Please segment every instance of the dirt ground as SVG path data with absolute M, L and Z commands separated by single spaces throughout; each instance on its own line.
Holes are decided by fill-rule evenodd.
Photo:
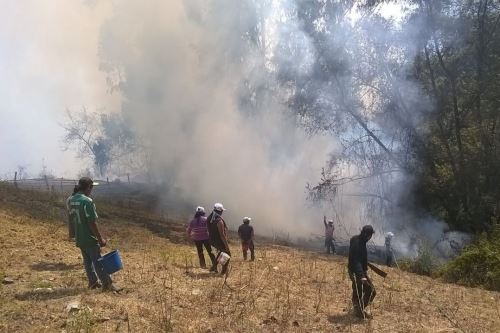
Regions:
M 180 221 L 173 219 L 164 220 L 147 212 L 96 202 L 97 208 L 101 215 L 100 226 L 106 236 L 111 239 L 104 252 L 118 248 L 125 268 L 113 276 L 115 283 L 125 289 L 119 294 L 88 290 L 79 250 L 67 238 L 67 230 L 63 220 L 63 202 L 61 198 L 35 193 L 15 191 L 9 187 L 0 187 L 0 281 L 10 277 L 13 282 L 0 284 L 0 332 L 371 332 L 500 332 L 500 293 L 458 286 L 388 268 L 389 276 L 385 279 L 372 275 L 378 294 L 370 311 L 374 319 L 361 321 L 352 317 L 350 301 L 350 282 L 346 274 L 346 261 L 343 257 L 331 256 L 268 244 L 257 244 L 257 261 L 243 262 L 236 239 L 231 244 L 234 255 L 231 271 L 227 279 L 199 268 L 194 246 L 186 242 Z M 78 304 L 73 310 L 66 309 L 72 303 Z

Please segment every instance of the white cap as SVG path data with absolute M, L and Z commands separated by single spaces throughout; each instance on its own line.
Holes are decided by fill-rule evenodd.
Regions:
M 247 222 L 246 221 L 250 222 L 252 219 L 249 217 L 244 217 L 243 220 L 243 222 Z
M 334 223 L 334 221 L 332 220 L 328 220 L 328 223 Z
M 225 210 L 222 204 L 220 203 L 215 203 L 214 206 L 214 210 L 217 211 L 223 211 Z
M 196 209 L 196 213 L 205 213 L 205 211 L 204 207 L 200 206 L 199 205 Z
M 391 232 L 388 232 L 386 235 L 386 237 L 391 238 L 395 235 Z

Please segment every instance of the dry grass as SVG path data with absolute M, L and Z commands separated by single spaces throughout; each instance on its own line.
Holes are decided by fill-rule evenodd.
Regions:
M 239 257 L 238 244 L 232 243 L 235 256 L 229 276 L 225 279 L 198 268 L 194 246 L 183 242 L 182 227 L 172 221 L 163 221 L 145 212 L 132 212 L 113 206 L 100 207 L 104 217 L 101 222 L 104 233 L 111 237 L 111 248 L 119 248 L 126 268 L 114 276 L 115 282 L 126 289 L 120 295 L 84 289 L 86 283 L 78 249 L 66 239 L 66 227 L 60 220 L 60 214 L 51 207 L 59 207 L 59 199 L 42 197 L 37 194 L 22 193 L 13 195 L 0 188 L 0 241 L 2 252 L 0 259 L 0 277 L 7 276 L 15 278 L 15 284 L 0 286 L 0 332 L 155 332 L 416 332 L 500 332 L 500 294 L 479 289 L 473 289 L 442 283 L 432 279 L 389 269 L 389 277 L 383 280 L 377 276 L 372 277 L 379 293 L 371 310 L 374 320 L 358 322 L 350 313 L 350 282 L 346 274 L 344 257 L 327 256 L 285 247 L 267 245 L 258 247 L 257 262 L 243 262 Z M 64 308 L 71 300 L 80 300 L 84 309 L 69 315 Z M 35 288 L 54 288 L 52 293 L 35 292 Z

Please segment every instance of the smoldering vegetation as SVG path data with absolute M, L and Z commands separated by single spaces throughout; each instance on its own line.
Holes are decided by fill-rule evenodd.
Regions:
M 443 258 L 466 244 L 470 234 L 488 232 L 498 221 L 498 165 L 498 91 L 494 90 L 498 69 L 498 4 L 490 1 L 337 1 L 271 0 L 217 1 L 180 0 L 165 2 L 152 0 L 144 3 L 125 1 L 114 4 L 99 32 L 99 58 L 101 71 L 107 74 L 110 93 L 121 96 L 121 108 L 87 116 L 95 110 L 71 110 L 65 141 L 93 163 L 91 172 L 98 177 L 131 175 L 137 181 L 158 185 L 161 193 L 176 193 L 180 202 L 209 207 L 217 200 L 226 204 L 229 224 L 237 226 L 242 216 L 252 216 L 257 230 L 314 243 L 322 228 L 321 221 L 324 214 L 334 218 L 339 242 L 358 232 L 363 224 L 373 224 L 377 232 L 373 242 L 380 246 L 387 231 L 395 232 L 394 246 L 404 255 L 415 255 L 424 242 Z

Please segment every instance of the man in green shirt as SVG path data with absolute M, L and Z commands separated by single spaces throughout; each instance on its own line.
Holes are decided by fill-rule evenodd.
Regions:
M 73 195 L 69 200 L 70 218 L 75 227 L 75 234 L 76 246 L 80 248 L 86 273 L 89 281 L 89 288 L 94 289 L 100 287 L 106 291 L 119 291 L 120 289 L 113 285 L 111 278 L 104 270 L 101 263 L 97 260 L 102 257 L 100 249 L 106 245 L 106 240 L 102 238 L 96 223 L 98 217 L 95 206 L 92 200 L 89 196 L 95 183 L 89 177 L 84 177 L 79 180 L 78 187 L 78 192 Z

